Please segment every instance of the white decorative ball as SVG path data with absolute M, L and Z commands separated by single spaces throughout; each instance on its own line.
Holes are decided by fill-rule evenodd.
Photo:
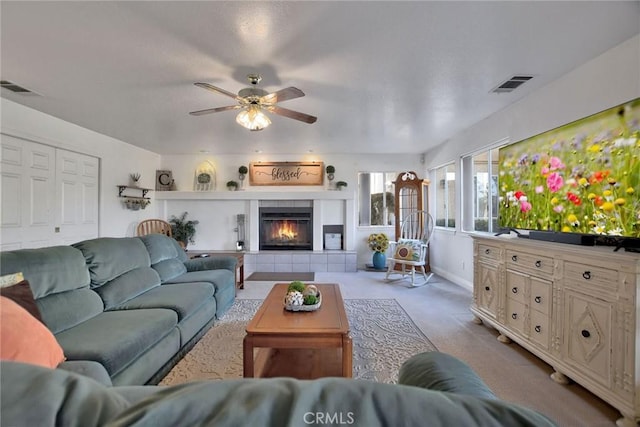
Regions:
M 311 295 L 316 296 L 318 295 L 318 291 L 316 286 L 314 285 L 306 285 L 305 289 L 303 292 L 303 296 Z
M 303 295 L 301 292 L 297 291 L 291 291 L 289 292 L 288 292 L 285 298 L 285 303 L 286 305 L 295 306 L 299 306 L 303 305 Z

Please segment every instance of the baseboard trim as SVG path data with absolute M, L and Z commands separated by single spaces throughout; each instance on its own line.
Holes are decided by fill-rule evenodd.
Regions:
M 444 278 L 472 292 L 473 292 L 473 282 L 465 279 L 446 270 L 431 266 L 431 270 L 439 276 Z

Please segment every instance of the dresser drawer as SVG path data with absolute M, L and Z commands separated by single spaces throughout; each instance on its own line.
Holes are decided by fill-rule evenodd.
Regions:
M 525 304 L 522 303 L 511 298 L 507 298 L 506 311 L 506 323 L 509 328 L 522 334 L 526 335 L 524 323 L 526 308 Z
M 497 246 L 490 245 L 479 243 L 477 247 L 478 251 L 478 256 L 480 260 L 489 261 L 496 263 L 500 260 L 501 254 L 501 248 Z
M 530 315 L 531 322 L 530 329 L 531 327 L 529 336 L 531 340 L 544 349 L 548 349 L 549 345 L 550 335 L 550 325 L 549 316 L 536 310 L 531 310 Z
M 565 262 L 564 267 L 564 275 L 567 282 L 578 287 L 583 287 L 585 286 L 595 288 L 600 290 L 605 289 L 616 291 L 618 287 L 618 272 L 615 270 L 584 264 L 572 262 Z
M 551 282 L 532 277 L 530 280 L 530 301 L 529 303 L 531 308 L 548 316 L 551 311 L 551 291 L 552 289 Z
M 518 272 L 507 271 L 507 278 L 506 285 L 507 283 L 506 293 L 507 293 L 506 297 L 514 300 L 524 304 L 528 303 L 527 291 L 528 283 L 529 279 L 527 276 L 517 273 Z
M 507 250 L 506 262 L 507 268 L 522 271 L 526 271 L 542 277 L 551 277 L 553 273 L 553 258 L 544 256 L 511 250 Z

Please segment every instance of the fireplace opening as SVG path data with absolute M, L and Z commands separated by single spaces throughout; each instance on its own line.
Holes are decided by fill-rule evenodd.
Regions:
M 259 209 L 260 222 L 259 225 L 259 250 L 312 250 L 313 246 L 312 212 L 312 208 L 304 207 L 265 207 Z

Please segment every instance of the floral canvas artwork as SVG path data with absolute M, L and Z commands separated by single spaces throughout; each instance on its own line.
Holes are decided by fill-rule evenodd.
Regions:
M 508 228 L 616 236 L 640 237 L 640 98 L 500 149 L 499 160 L 499 181 L 500 225 Z

